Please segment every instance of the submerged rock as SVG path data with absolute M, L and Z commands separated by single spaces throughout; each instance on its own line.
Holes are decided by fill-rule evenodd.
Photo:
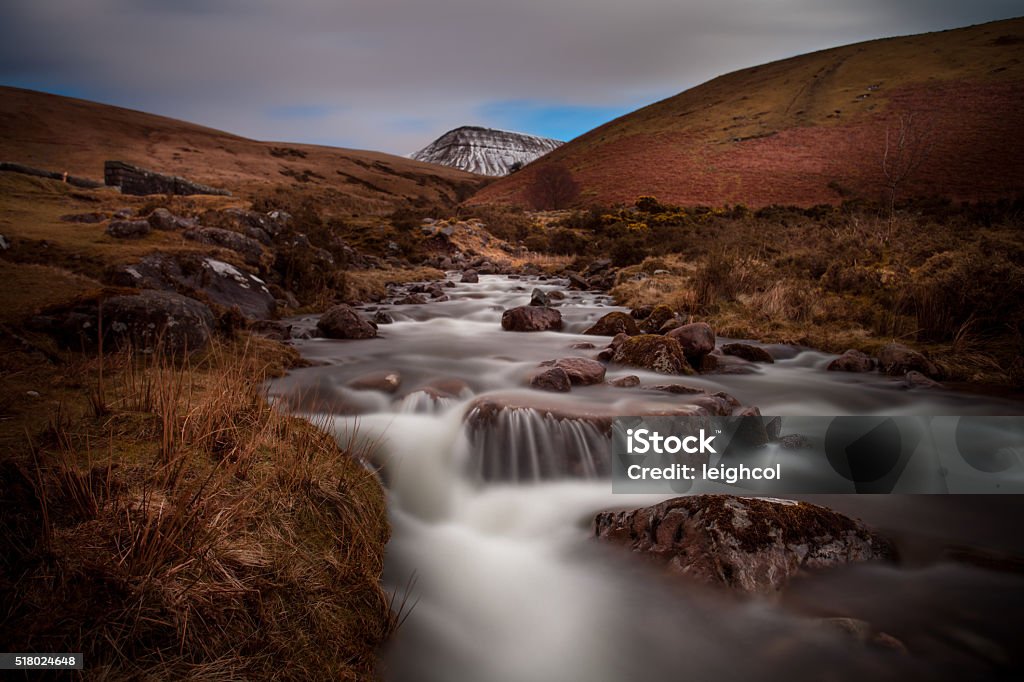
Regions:
M 741 358 L 750 362 L 774 363 L 774 359 L 769 352 L 760 347 L 751 344 L 739 343 L 731 343 L 722 346 L 722 351 L 725 355 L 729 355 Z
M 893 545 L 858 521 L 823 507 L 794 501 L 715 495 L 697 495 L 671 499 L 654 506 L 628 511 L 598 513 L 592 530 L 596 538 L 625 546 L 666 566 L 670 572 L 704 583 L 748 593 L 770 593 L 780 589 L 799 572 L 858 562 L 896 558 Z
M 874 359 L 859 350 L 853 349 L 848 349 L 841 355 L 830 362 L 826 368 L 829 371 L 835 371 L 856 372 L 860 373 L 872 371 L 875 367 L 875 363 Z
M 359 376 L 348 382 L 348 386 L 356 390 L 369 390 L 378 391 L 386 393 L 393 393 L 397 391 L 401 384 L 401 376 L 398 372 L 378 371 Z

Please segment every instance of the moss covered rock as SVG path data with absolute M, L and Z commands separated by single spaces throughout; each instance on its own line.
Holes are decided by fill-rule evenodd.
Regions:
M 676 314 L 668 305 L 657 305 L 648 316 L 639 323 L 639 328 L 643 333 L 650 334 L 662 333 L 662 328 L 664 324 L 676 318 Z
M 694 370 L 688 362 L 681 346 L 676 340 L 657 335 L 646 334 L 626 339 L 615 348 L 612 358 L 612 362 L 646 369 L 665 374 L 694 374 Z

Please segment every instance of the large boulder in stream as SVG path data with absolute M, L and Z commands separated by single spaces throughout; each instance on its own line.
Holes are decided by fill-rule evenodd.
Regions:
M 573 385 L 591 385 L 604 383 L 606 368 L 599 362 L 587 358 L 577 357 L 571 357 L 542 363 L 542 366 L 558 368 L 564 371 Z
M 562 326 L 562 317 L 560 312 L 555 309 L 535 306 L 521 306 L 504 311 L 501 320 L 501 326 L 507 331 L 526 332 L 552 330 L 560 330 Z
M 615 311 L 602 316 L 596 323 L 584 331 L 583 334 L 588 335 L 611 336 L 613 337 L 621 333 L 631 336 L 639 335 L 641 333 L 634 319 L 627 313 Z
M 665 374 L 680 374 L 691 375 L 695 372 L 688 362 L 680 344 L 674 339 L 657 335 L 641 335 L 625 339 L 615 347 L 611 359 L 613 363 L 646 369 Z
M 874 359 L 859 350 L 853 349 L 849 349 L 841 355 L 830 362 L 826 367 L 827 371 L 834 371 L 855 372 L 860 373 L 872 371 L 875 367 L 875 363 Z
M 325 337 L 335 339 L 368 339 L 377 336 L 377 330 L 367 321 L 362 318 L 357 311 L 350 306 L 344 304 L 340 304 L 331 308 L 323 314 L 317 323 L 317 327 Z
M 769 593 L 779 590 L 798 573 L 858 562 L 895 559 L 894 546 L 860 522 L 824 507 L 800 502 L 767 498 L 744 498 L 727 495 L 696 495 L 671 499 L 653 506 L 629 511 L 600 512 L 594 520 L 593 533 L 596 538 L 624 546 L 665 566 L 670 572 L 702 583 L 729 588 L 746 593 Z
M 696 322 L 679 326 L 668 331 L 665 335 L 679 342 L 686 357 L 692 360 L 698 360 L 714 350 L 716 338 L 713 329 L 705 322 Z
M 774 359 L 770 353 L 763 348 L 751 344 L 741 343 L 730 343 L 722 346 L 722 352 L 726 355 L 738 357 L 749 362 L 774 363 Z

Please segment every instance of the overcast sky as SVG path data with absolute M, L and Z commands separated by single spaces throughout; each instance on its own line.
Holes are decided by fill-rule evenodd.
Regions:
M 951 28 L 1023 14 L 1018 0 L 369 0 L 0 0 L 0 83 L 75 96 L 171 116 L 259 139 L 318 143 L 408 154 L 449 129 L 469 123 L 568 139 L 614 117 L 736 69 L 823 48 L 874 38 Z

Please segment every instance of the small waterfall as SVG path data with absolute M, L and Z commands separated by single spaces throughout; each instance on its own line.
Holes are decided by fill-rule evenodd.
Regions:
M 593 479 L 610 476 L 610 434 L 607 421 L 567 418 L 534 408 L 508 407 L 486 415 L 481 407 L 474 407 L 467 416 L 467 432 L 469 444 L 468 470 L 481 481 L 528 482 L 569 478 Z

